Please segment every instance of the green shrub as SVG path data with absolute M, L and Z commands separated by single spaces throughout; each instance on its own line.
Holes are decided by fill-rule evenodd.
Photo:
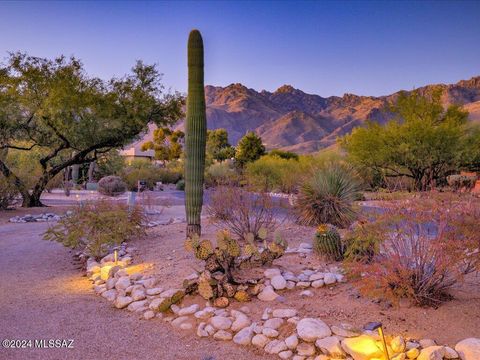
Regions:
M 300 163 L 297 161 L 292 159 L 288 160 L 275 156 L 264 156 L 254 162 L 247 163 L 245 171 L 245 176 L 248 184 L 258 191 L 270 191 L 290 193 L 294 191 L 298 186 L 299 179 Z
M 185 189 L 185 181 L 183 179 L 179 180 L 176 184 L 176 190 L 184 191 Z
M 160 181 L 164 184 L 173 184 L 177 183 L 181 178 L 182 180 L 182 173 L 177 171 L 166 168 L 159 168 L 158 171 L 158 180 L 156 181 Z
M 60 242 L 65 246 L 74 249 L 78 249 L 98 259 L 107 254 L 110 247 L 120 245 L 122 242 L 146 235 L 143 226 L 144 220 L 144 214 L 140 207 L 135 207 L 131 210 L 124 204 L 117 204 L 105 201 L 92 202 L 84 203 L 76 207 L 71 214 L 64 217 L 54 226 L 50 227 L 44 234 L 44 239 L 47 240 Z
M 370 263 L 379 251 L 381 242 L 383 241 L 382 234 L 375 231 L 375 226 L 372 226 L 369 222 L 364 224 L 357 224 L 346 234 L 344 239 L 345 251 L 345 258 L 351 261 L 359 261 L 365 263 Z
M 315 235 L 313 246 L 314 251 L 318 254 L 326 257 L 327 259 L 335 261 L 341 261 L 344 256 L 344 249 L 339 232 L 334 226 L 327 224 L 323 224 L 318 226 Z
M 103 195 L 108 196 L 117 196 L 123 194 L 126 190 L 126 185 L 119 176 L 107 176 L 103 178 L 98 182 L 98 192 Z
M 347 167 L 337 164 L 331 163 L 316 171 L 302 184 L 295 206 L 295 211 L 299 222 L 304 225 L 314 226 L 326 223 L 341 227 L 349 225 L 356 218 L 356 212 L 353 207 L 353 203 L 359 196 L 360 188 L 360 184 L 352 170 Z
M 273 149 L 275 150 L 271 150 L 268 154 L 268 156 L 275 156 L 283 159 L 287 159 L 299 160 L 299 155 L 293 152 L 278 150 L 280 149 Z
M 207 187 L 212 187 L 220 185 L 232 185 L 238 183 L 238 175 L 235 169 L 229 161 L 225 161 L 223 162 L 215 163 L 210 166 L 206 169 L 205 176 L 205 183 Z
M 448 185 L 454 189 L 456 191 L 457 191 L 464 188 L 468 190 L 472 189 L 475 185 L 476 182 L 478 178 L 476 175 L 451 175 L 447 177 L 447 179 Z

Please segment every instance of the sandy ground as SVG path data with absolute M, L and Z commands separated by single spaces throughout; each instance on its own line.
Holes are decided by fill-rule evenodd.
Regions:
M 0 359 L 160 359 L 268 359 L 272 357 L 261 356 L 229 343 L 218 343 L 199 339 L 192 333 L 175 332 L 171 326 L 159 320 L 146 321 L 127 311 L 115 309 L 102 298 L 93 294 L 90 283 L 73 264 L 70 252 L 60 245 L 42 240 L 40 235 L 48 226 L 43 223 L 21 224 L 7 224 L 3 222 L 0 226 L 0 288 L 2 292 L 0 299 L 0 339 L 74 339 L 74 349 L 8 349 L 0 348 Z M 27 213 L 41 212 L 46 209 L 33 209 Z
M 252 347 L 240 347 L 232 343 L 197 338 L 193 331 L 179 331 L 159 320 L 146 321 L 127 311 L 115 309 L 104 299 L 93 294 L 90 284 L 73 262 L 70 252 L 60 245 L 42 240 L 41 235 L 48 225 L 43 223 L 12 224 L 7 222 L 11 216 L 47 212 L 63 214 L 69 207 L 54 206 L 46 208 L 24 209 L 0 212 L 0 290 L 0 339 L 74 339 L 74 349 L 23 349 L 7 350 L 0 347 L 0 359 L 175 359 L 275 359 Z M 427 308 L 389 308 L 360 296 L 352 284 L 346 283 L 327 288 L 311 289 L 316 295 L 312 298 L 301 298 L 298 291 L 283 291 L 281 301 L 264 303 L 256 299 L 248 303 L 252 318 L 258 318 L 265 307 L 279 308 L 296 307 L 301 315 L 319 317 L 330 325 L 346 322 L 359 327 L 370 321 L 383 321 L 387 335 L 401 334 L 409 338 L 432 338 L 443 344 L 453 345 L 459 340 L 469 337 L 480 337 L 480 277 L 470 277 L 468 283 L 454 290 L 455 299 L 435 309 Z M 164 287 L 179 287 L 184 277 L 201 268 L 201 263 L 184 250 L 185 224 L 181 223 L 149 229 L 147 238 L 132 242 L 137 249 L 135 263 L 147 273 L 156 273 Z M 304 259 L 292 254 L 277 260 L 275 265 L 296 272 L 312 266 L 334 266 L 337 264 L 325 264 L 313 254 Z M 292 246 L 311 241 L 313 229 L 284 223 L 281 227 L 284 236 Z M 182 215 L 181 206 L 175 202 L 159 218 L 167 218 Z M 216 228 L 204 220 L 204 237 L 213 239 Z M 199 298 L 188 297 L 183 303 L 205 302 Z M 291 333 L 294 329 L 289 325 L 282 329 L 282 333 Z M 239 308 L 245 304 L 233 303 L 232 308 Z
M 469 276 L 467 283 L 453 290 L 455 299 L 442 305 L 438 309 L 411 307 L 388 307 L 384 304 L 375 303 L 371 299 L 362 297 L 351 283 L 338 284 L 329 288 L 309 289 L 314 292 L 314 298 L 301 298 L 298 290 L 279 292 L 283 296 L 283 300 L 269 303 L 262 302 L 256 299 L 247 304 L 252 311 L 252 317 L 260 318 L 264 307 L 280 308 L 285 307 L 293 307 L 299 310 L 300 316 L 311 316 L 320 318 L 330 325 L 348 323 L 360 328 L 370 321 L 381 321 L 388 335 L 401 335 L 412 339 L 432 338 L 441 344 L 455 345 L 459 340 L 470 337 L 480 337 L 480 276 Z M 201 268 L 201 262 L 195 259 L 192 254 L 184 250 L 185 224 L 174 224 L 166 226 L 154 228 L 146 239 L 135 242 L 138 252 L 136 259 L 146 266 L 148 272 L 153 273 L 161 279 L 163 284 L 178 287 L 184 277 Z M 275 261 L 274 265 L 298 273 L 303 269 L 316 266 L 332 267 L 338 264 L 327 264 L 314 255 L 302 258 L 295 254 L 289 254 Z M 284 236 L 292 246 L 311 241 L 314 229 L 290 224 L 283 224 L 281 229 Z M 216 229 L 211 225 L 205 225 L 203 238 L 214 239 Z M 234 303 L 232 308 L 239 308 L 244 304 Z M 203 302 L 198 296 L 196 302 Z

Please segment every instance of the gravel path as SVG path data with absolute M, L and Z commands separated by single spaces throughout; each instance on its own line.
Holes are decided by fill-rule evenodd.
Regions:
M 242 348 L 230 343 L 219 343 L 174 331 L 169 325 L 156 320 L 146 321 L 138 319 L 136 315 L 127 311 L 115 309 L 101 298 L 94 295 L 87 279 L 75 267 L 67 250 L 59 244 L 42 240 L 41 235 L 48 225 L 38 224 L 0 224 L 0 339 L 74 339 L 74 349 L 8 349 L 0 348 L 0 359 L 156 359 L 160 360 L 167 359 L 236 359 L 271 359 L 257 350 Z

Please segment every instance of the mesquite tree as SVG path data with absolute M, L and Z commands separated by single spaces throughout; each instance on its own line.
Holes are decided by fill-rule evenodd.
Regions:
M 177 94 L 163 94 L 160 80 L 161 76 L 154 66 L 144 64 L 140 61 L 133 67 L 131 75 L 106 81 L 91 77 L 86 74 L 80 61 L 74 58 L 59 57 L 53 60 L 28 56 L 21 53 L 10 54 L 8 61 L 0 66 L 0 150 L 8 155 L 0 157 L 0 172 L 15 186 L 23 197 L 23 207 L 42 206 L 40 197 L 48 182 L 67 167 L 95 161 L 98 155 L 115 148 L 120 148 L 136 139 L 139 134 L 146 129 L 150 121 L 164 126 L 176 122 L 182 115 L 183 99 Z M 13 165 L 9 163 L 9 152 L 30 152 L 36 155 L 32 158 L 41 170 L 41 175 L 36 179 L 32 188 L 26 185 L 26 179 L 16 175 Z
M 187 227 L 187 237 L 197 234 L 201 235 L 201 213 L 203 202 L 203 189 L 207 130 L 206 127 L 206 115 L 205 104 L 204 81 L 203 41 L 199 30 L 191 30 L 188 41 L 188 85 L 187 108 L 185 131 L 185 196 Z

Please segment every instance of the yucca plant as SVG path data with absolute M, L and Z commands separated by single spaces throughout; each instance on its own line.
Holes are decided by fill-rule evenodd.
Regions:
M 317 226 L 321 224 L 328 223 L 340 227 L 348 226 L 356 217 L 356 212 L 353 207 L 353 202 L 360 197 L 360 183 L 352 170 L 345 166 L 331 163 L 317 170 L 302 184 L 295 206 L 295 210 L 299 223 L 309 226 Z

